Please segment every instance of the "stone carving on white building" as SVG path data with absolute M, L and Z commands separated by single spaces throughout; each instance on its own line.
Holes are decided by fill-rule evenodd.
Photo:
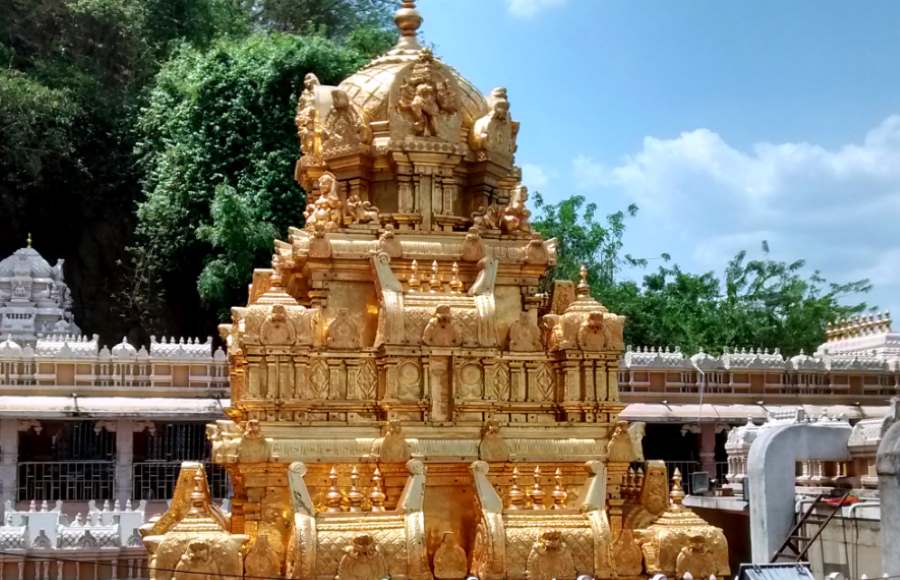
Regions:
M 0 262 L 0 336 L 10 339 L 20 345 L 33 343 L 39 337 L 51 334 L 81 334 L 73 319 L 71 293 L 64 280 L 62 258 L 53 267 L 32 247 L 29 236 L 28 244 Z

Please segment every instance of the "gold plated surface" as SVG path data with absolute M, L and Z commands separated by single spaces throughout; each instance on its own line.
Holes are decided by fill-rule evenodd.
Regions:
M 586 269 L 577 284 L 558 280 L 548 294 L 538 294 L 541 279 L 556 262 L 556 243 L 534 233 L 514 157 L 519 125 L 511 119 L 509 93 L 498 87 L 486 98 L 415 39 L 422 20 L 413 1 L 405 1 L 395 17 L 402 36 L 397 46 L 336 87 L 324 87 L 313 74 L 306 77 L 296 116 L 302 153 L 295 176 L 310 194 L 303 229 L 292 228 L 286 241 L 276 240 L 271 268 L 254 271 L 247 306 L 232 309 L 232 322 L 219 327 L 228 349 L 232 395 L 228 419 L 209 426 L 213 460 L 229 469 L 233 491 L 228 518 L 212 509 L 201 482 L 193 500 L 181 485 L 170 510 L 145 538 L 159 568 L 209 559 L 256 576 L 333 579 L 412 578 L 518 578 L 633 577 L 695 566 L 723 573 L 717 559 L 725 536 L 667 497 L 665 466 L 641 463 L 640 438 L 616 418 L 622 409 L 617 384 L 624 321 L 591 296 Z M 207 549 L 186 539 L 192 533 L 205 539 Z M 183 480 L 198 469 L 185 466 Z

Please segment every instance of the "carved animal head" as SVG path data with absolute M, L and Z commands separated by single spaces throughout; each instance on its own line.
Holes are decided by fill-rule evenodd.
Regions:
M 377 547 L 375 542 L 371 535 L 367 534 L 362 534 L 355 537 L 352 542 L 352 546 L 350 548 L 353 554 L 359 557 L 370 557 L 376 555 Z
M 591 312 L 588 316 L 586 323 L 587 328 L 594 332 L 600 332 L 602 328 L 604 318 L 603 313 L 599 312 Z
M 443 328 L 451 327 L 452 322 L 452 313 L 450 305 L 440 305 L 436 307 L 434 318 L 439 326 Z

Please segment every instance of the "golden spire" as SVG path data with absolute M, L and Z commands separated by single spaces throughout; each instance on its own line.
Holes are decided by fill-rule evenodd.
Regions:
M 32 247 L 32 236 L 30 232 L 27 235 L 26 244 L 27 242 L 27 247 L 30 248 Z
M 580 268 L 580 280 L 578 284 L 576 289 L 576 293 L 579 297 L 586 296 L 590 296 L 590 286 L 588 282 L 588 270 L 586 265 L 582 264 Z
M 376 466 L 373 473 L 372 480 L 372 488 L 369 495 L 372 512 L 385 512 L 385 507 L 384 505 L 386 497 L 382 487 L 382 475 L 378 467 Z
M 509 503 L 509 509 L 514 510 L 520 509 L 523 507 L 525 500 L 525 494 L 518 485 L 519 471 L 518 467 L 514 466 L 511 479 L 512 483 L 508 491 Z
M 401 36 L 396 47 L 402 49 L 418 50 L 422 48 L 417 41 L 417 33 L 423 21 L 421 14 L 417 11 L 415 0 L 403 0 L 401 6 L 396 12 L 394 16 L 394 21 L 399 31 Z
M 680 470 L 676 467 L 672 480 L 672 486 L 670 494 L 670 501 L 673 507 L 676 511 L 681 508 L 682 503 L 685 496 L 681 483 L 682 477 Z

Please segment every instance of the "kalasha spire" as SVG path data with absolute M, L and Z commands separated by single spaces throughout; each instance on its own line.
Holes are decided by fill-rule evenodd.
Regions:
M 417 38 L 417 33 L 423 21 L 423 18 L 416 8 L 416 4 L 415 0 L 403 0 L 401 6 L 395 14 L 394 19 L 396 25 L 401 35 L 397 48 L 404 49 L 417 50 L 421 48 Z

